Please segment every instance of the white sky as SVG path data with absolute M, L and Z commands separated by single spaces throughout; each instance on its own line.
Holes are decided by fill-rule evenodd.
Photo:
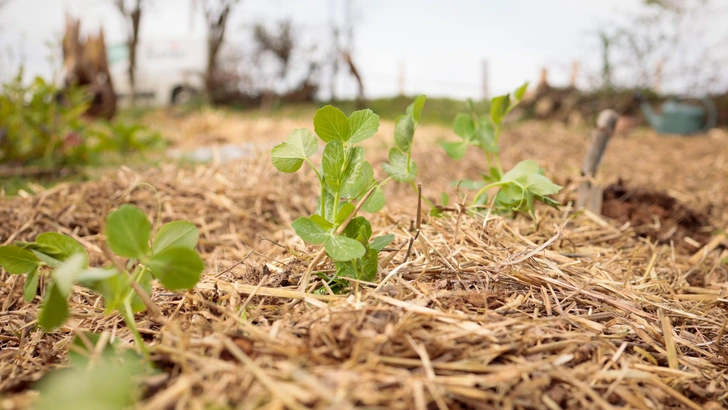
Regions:
M 549 66 L 551 84 L 566 84 L 573 59 L 581 59 L 584 72 L 599 65 L 597 30 L 623 13 L 638 9 L 641 0 L 355 0 L 355 60 L 359 65 L 369 96 L 393 95 L 397 92 L 400 63 L 405 67 L 405 88 L 407 92 L 460 98 L 481 96 L 481 60 L 489 61 L 489 86 L 492 94 L 510 91 L 525 80 L 535 82 L 541 66 Z M 108 45 L 122 41 L 125 35 L 120 16 L 109 0 L 11 0 L 0 13 L 0 74 L 4 77 L 13 72 L 18 62 L 24 63 L 29 74 L 50 75 L 48 42 L 62 35 L 65 10 L 81 17 L 83 30 L 88 31 L 103 25 Z M 257 21 L 272 23 L 285 18 L 292 19 L 297 34 L 302 38 L 310 39 L 327 33 L 333 9 L 337 18 L 343 15 L 343 0 L 242 0 L 230 20 L 228 38 L 232 43 L 248 36 L 250 26 Z M 205 36 L 201 13 L 192 13 L 191 0 L 154 0 L 143 17 L 140 38 L 144 39 Z M 355 89 L 354 83 L 342 76 L 338 90 L 351 96 Z

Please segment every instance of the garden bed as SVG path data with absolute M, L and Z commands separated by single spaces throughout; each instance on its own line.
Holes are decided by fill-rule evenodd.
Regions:
M 101 261 L 102 225 L 106 214 L 125 202 L 135 204 L 154 220 L 188 219 L 200 229 L 199 249 L 207 268 L 196 289 L 182 294 L 155 288 L 153 299 L 165 316 L 159 320 L 144 312 L 135 316 L 159 373 L 143 379 L 141 408 L 470 408 L 721 408 L 728 405 L 726 310 L 728 279 L 722 244 L 703 256 L 677 242 L 705 242 L 692 234 L 652 239 L 639 235 L 641 227 L 589 214 L 538 207 L 536 223 L 521 216 L 512 219 L 491 215 L 484 219 L 455 214 L 441 219 L 426 218 L 418 235 L 413 228 L 418 199 L 408 190 L 391 186 L 387 208 L 370 218 L 374 234 L 393 233 L 396 240 L 383 251 L 376 283 L 360 283 L 352 294 L 300 293 L 295 288 L 317 248 L 306 247 L 289 226 L 296 217 L 312 213 L 317 192 L 308 175 L 278 173 L 270 163 L 269 153 L 256 160 L 185 167 L 167 165 L 139 173 L 126 169 L 93 182 L 60 185 L 0 201 L 0 244 L 32 239 L 41 232 L 56 231 L 71 235 L 88 249 L 92 260 Z M 728 140 L 723 135 L 663 140 L 648 131 L 614 139 L 603 163 L 601 181 L 613 182 L 620 176 L 629 179 L 630 185 L 670 194 L 676 201 L 701 213 L 710 227 L 727 227 Z M 79 291 L 71 300 L 72 320 L 49 335 L 34 327 L 40 296 L 28 305 L 23 302 L 23 275 L 0 275 L 0 408 L 25 408 L 37 398 L 32 386 L 52 369 L 64 365 L 69 344 L 77 331 L 108 332 L 133 348 L 133 338 L 118 315 L 105 316 L 97 296 Z M 556 198 L 567 204 L 574 196 L 586 132 L 529 122 L 505 131 L 503 158 L 509 165 L 528 157 L 538 158 L 554 181 L 566 187 Z M 433 143 L 445 129 L 422 127 L 413 156 L 418 161 L 425 194 L 435 200 L 448 187 L 451 179 L 477 176 L 478 158 L 469 156 L 455 166 Z M 381 141 L 391 138 L 391 123 L 366 147 L 380 163 L 386 157 Z M 289 129 L 269 139 L 282 140 Z

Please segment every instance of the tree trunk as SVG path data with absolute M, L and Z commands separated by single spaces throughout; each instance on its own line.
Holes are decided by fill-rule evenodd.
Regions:
M 358 90 L 356 102 L 357 109 L 363 109 L 366 104 L 363 81 L 352 59 L 351 55 L 347 50 L 342 53 L 345 60 L 349 67 L 351 73 L 354 77 L 357 82 L 358 86 Z
M 218 72 L 218 55 L 224 39 L 227 21 L 231 7 L 229 3 L 223 5 L 219 15 L 215 16 L 210 9 L 206 10 L 206 15 L 208 22 L 208 51 L 206 73 L 205 77 L 206 97 L 209 103 L 213 103 L 216 99 L 216 92 L 220 85 L 217 80 Z
M 132 106 L 136 104 L 136 73 L 137 51 L 139 30 L 142 11 L 141 10 L 141 0 L 136 0 L 135 8 L 130 13 L 129 17 L 131 21 L 131 31 L 127 43 L 129 51 L 129 56 L 128 77 L 130 88 L 130 99 Z

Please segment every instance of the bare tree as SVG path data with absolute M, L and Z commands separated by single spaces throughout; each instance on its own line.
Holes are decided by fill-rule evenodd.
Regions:
M 130 99 L 133 106 L 136 101 L 136 82 L 135 80 L 136 74 L 137 49 L 139 37 L 139 30 L 142 13 L 142 8 L 143 0 L 133 0 L 133 6 L 128 7 L 124 0 L 112 0 L 124 19 L 127 30 L 127 38 L 126 42 L 129 54 L 129 62 L 127 71 L 130 90 Z
M 219 74 L 218 69 L 218 54 L 223 44 L 229 16 L 233 8 L 241 0 L 196 0 L 200 2 L 208 30 L 207 41 L 208 51 L 205 78 L 205 82 L 206 94 L 208 101 L 213 101 L 215 92 L 219 85 L 217 79 Z

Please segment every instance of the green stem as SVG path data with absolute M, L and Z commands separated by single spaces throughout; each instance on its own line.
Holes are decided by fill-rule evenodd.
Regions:
M 340 194 L 338 190 L 334 196 L 334 206 L 333 210 L 332 221 L 330 222 L 335 222 L 337 218 L 339 207 Z
M 135 323 L 130 301 L 125 300 L 123 304 L 123 309 L 120 309 L 119 311 L 125 323 L 132 333 L 134 339 L 139 348 L 143 354 L 147 357 L 149 356 L 149 352 L 143 339 L 137 328 Z
M 322 216 L 326 217 L 325 216 L 326 203 L 325 190 L 325 182 L 322 176 L 312 162 L 308 158 L 304 158 L 305 162 L 312 168 L 320 182 L 321 193 L 320 198 Z
M 477 202 L 479 197 L 483 195 L 485 193 L 490 189 L 492 188 L 510 183 L 510 181 L 507 182 L 499 181 L 487 185 L 480 189 L 476 194 L 472 203 L 474 206 Z

